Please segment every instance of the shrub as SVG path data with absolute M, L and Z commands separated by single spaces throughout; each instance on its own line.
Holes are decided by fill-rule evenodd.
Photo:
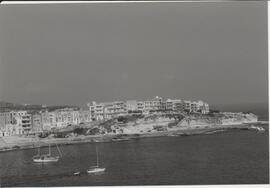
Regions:
M 67 134 L 65 133 L 55 133 L 54 136 L 56 138 L 65 138 Z
M 99 127 L 98 129 L 97 127 L 92 129 L 91 129 L 89 133 L 91 134 L 89 135 L 95 135 L 99 133 L 100 133 Z
M 41 133 L 37 136 L 40 138 L 45 138 L 49 136 L 51 134 L 48 132 L 45 132 Z
M 76 134 L 80 134 L 78 135 L 84 134 L 84 129 L 82 128 L 75 128 L 73 132 Z
M 168 127 L 171 128 L 177 125 L 177 122 L 172 122 L 168 124 Z
M 120 116 L 117 118 L 118 122 L 124 122 L 128 119 L 127 118 L 123 116 Z

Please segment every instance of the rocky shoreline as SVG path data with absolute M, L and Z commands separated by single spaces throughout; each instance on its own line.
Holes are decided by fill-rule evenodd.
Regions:
M 82 135 L 66 138 L 39 138 L 36 136 L 15 136 L 3 138 L 0 138 L 0 152 L 4 152 L 16 150 L 37 148 L 38 147 L 46 147 L 50 144 L 64 145 L 77 144 L 83 143 L 106 142 L 111 142 L 126 141 L 136 139 L 141 139 L 150 137 L 173 136 L 188 136 L 206 134 L 215 134 L 226 131 L 231 130 L 257 130 L 258 126 L 254 126 L 254 124 L 258 125 L 262 124 L 268 124 L 268 122 L 254 122 L 252 123 L 232 124 L 213 126 L 205 126 L 199 127 L 201 126 L 191 127 L 185 127 L 173 130 L 159 131 L 149 133 L 131 134 L 115 134 L 93 135 L 85 135 L 87 136 Z

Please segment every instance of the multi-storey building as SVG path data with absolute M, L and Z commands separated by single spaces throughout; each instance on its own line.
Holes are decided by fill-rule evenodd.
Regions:
M 94 102 L 88 104 L 89 110 L 91 114 L 93 120 L 99 120 L 108 119 L 122 115 L 126 115 L 129 111 L 131 113 L 139 111 L 144 114 L 146 114 L 157 111 L 163 111 L 182 112 L 187 111 L 185 112 L 203 113 L 205 114 L 209 112 L 209 105 L 202 101 L 189 101 L 177 99 L 169 99 L 165 100 L 161 97 L 156 96 L 155 98 L 149 100 L 143 101 L 129 100 L 125 102 L 121 101 L 109 102 L 98 103 Z
M 55 114 L 56 120 L 55 118 L 56 128 L 61 128 L 66 127 L 70 125 L 78 124 L 79 122 L 79 116 L 78 112 L 73 110 L 73 109 L 66 108 L 64 109 L 60 109 L 53 112 Z
M 127 114 L 127 107 L 126 102 L 120 101 L 113 101 L 115 102 L 110 102 L 100 103 L 92 102 L 92 104 L 88 104 L 90 112 L 91 112 L 92 119 L 97 120 L 109 119 L 118 116 Z
M 128 111 L 137 111 L 138 109 L 138 105 L 136 100 L 130 100 L 126 101 L 127 112 Z
M 92 121 L 91 116 L 91 112 L 87 110 L 80 110 L 79 113 L 79 123 L 88 123 Z
M 183 112 L 185 109 L 185 105 L 184 101 L 180 100 L 181 99 L 177 99 L 171 100 L 173 99 L 169 99 L 167 100 L 166 101 L 166 105 L 165 109 L 169 111 L 178 112 Z
M 5 136 L 19 135 L 23 134 L 23 128 L 18 126 L 19 125 L 12 124 L 8 124 L 6 125 L 4 130 L 0 130 L 0 137 Z
M 199 110 L 198 111 L 203 114 L 205 114 L 209 113 L 209 104 L 206 103 L 202 101 L 198 101 L 198 104 L 199 108 L 198 106 Z
M 105 104 L 104 109 L 104 119 L 108 119 L 122 115 L 128 114 L 127 113 L 127 107 L 125 102 L 121 101 L 116 101 L 114 102 Z
M 26 111 L 12 111 L 3 113 L 0 113 L 0 136 L 8 136 L 18 134 L 39 133 L 37 132 L 48 131 L 57 128 L 62 128 L 66 127 L 70 125 L 77 125 L 81 123 L 87 123 L 91 121 L 91 112 L 87 110 L 76 110 L 67 108 L 65 109 L 59 109 L 51 112 L 45 111 L 35 112 L 31 114 Z
M 42 117 L 40 113 L 35 113 L 30 116 L 32 116 L 31 118 L 32 128 L 31 132 L 35 133 L 42 132 L 43 130 Z
M 43 130 L 49 130 L 57 128 L 63 128 L 69 126 L 77 125 L 81 123 L 85 123 L 90 122 L 92 121 L 91 117 L 91 113 L 90 111 L 80 110 L 75 110 L 71 108 L 66 108 L 64 109 L 60 109 L 50 112 L 46 111 L 41 113 L 41 120 L 43 128 Z
M 1 130 L 5 129 L 5 125 L 10 124 L 12 123 L 12 119 L 11 114 L 10 112 L 1 112 L 0 115 L 0 130 Z
M 193 102 L 185 100 L 184 103 L 184 110 L 187 112 L 191 112 L 191 103 Z
M 41 111 L 41 119 L 43 130 L 47 131 L 48 130 L 52 130 L 50 129 L 56 128 L 56 117 L 54 112 L 43 111 L 42 113 Z
M 1 134 L 0 136 L 9 136 L 11 135 L 29 133 L 31 130 L 31 116 L 25 111 L 11 111 L 7 112 L 4 112 L 0 113 L 0 126 Z
M 92 104 L 88 104 L 92 119 L 95 120 L 100 120 L 104 119 L 104 110 L 105 104 L 103 103 L 99 103 L 99 104 L 94 101 L 93 100 Z
M 146 113 L 152 111 L 165 110 L 166 106 L 164 102 L 163 101 L 162 97 L 157 96 L 153 99 L 152 99 L 144 101 L 144 110 L 142 110 Z
M 14 117 L 15 121 L 13 119 L 12 124 L 16 124 L 17 126 L 22 127 L 23 132 L 21 133 L 25 134 L 30 133 L 32 128 L 31 119 L 31 114 L 30 114 L 26 111 L 13 111 L 11 112 L 12 116 L 12 120 Z
M 209 113 L 209 105 L 206 103 L 200 100 L 198 101 L 184 101 L 185 105 L 185 110 L 189 112 L 195 112 L 205 114 Z
M 138 101 L 137 104 L 137 110 L 141 111 L 142 113 L 144 111 L 145 107 L 144 102 L 142 101 Z

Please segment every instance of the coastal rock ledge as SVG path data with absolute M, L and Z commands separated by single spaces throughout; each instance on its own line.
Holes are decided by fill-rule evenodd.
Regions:
M 139 117 L 135 118 L 125 117 L 124 122 L 120 122 L 116 120 L 112 121 L 108 124 L 104 123 L 104 127 L 100 127 L 98 128 L 106 128 L 104 129 L 107 134 L 139 134 L 160 132 L 178 130 L 183 130 L 211 128 L 216 128 L 237 125 L 250 123 L 254 123 L 258 122 L 258 117 L 251 113 L 243 113 L 222 112 L 218 113 L 204 115 L 200 114 L 185 115 L 177 114 L 172 115 L 164 114 L 147 115 L 143 117 Z
M 213 126 L 232 125 L 237 125 L 247 123 L 254 123 L 258 122 L 258 116 L 254 115 L 256 114 L 248 113 L 244 113 L 220 112 L 222 113 L 218 113 L 211 116 L 204 116 L 196 117 L 192 116 L 184 118 L 183 120 L 179 122 L 177 126 L 182 127 L 192 127 L 197 126 L 195 127 L 202 126 Z

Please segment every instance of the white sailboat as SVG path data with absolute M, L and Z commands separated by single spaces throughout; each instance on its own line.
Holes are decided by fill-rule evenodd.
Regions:
M 96 163 L 97 161 L 96 166 L 91 166 L 87 171 L 88 174 L 95 174 L 104 172 L 106 169 L 107 168 L 103 168 L 99 167 L 99 162 L 98 153 L 98 149 L 96 146 Z
M 40 146 L 38 149 L 38 154 L 34 156 L 33 156 L 32 160 L 33 158 L 33 162 L 40 163 L 54 162 L 58 162 L 60 158 L 60 156 L 52 156 L 51 153 L 51 147 L 49 143 L 49 153 L 45 154 L 40 154 Z M 57 145 L 56 146 L 60 155 L 62 156 L 62 155 Z

